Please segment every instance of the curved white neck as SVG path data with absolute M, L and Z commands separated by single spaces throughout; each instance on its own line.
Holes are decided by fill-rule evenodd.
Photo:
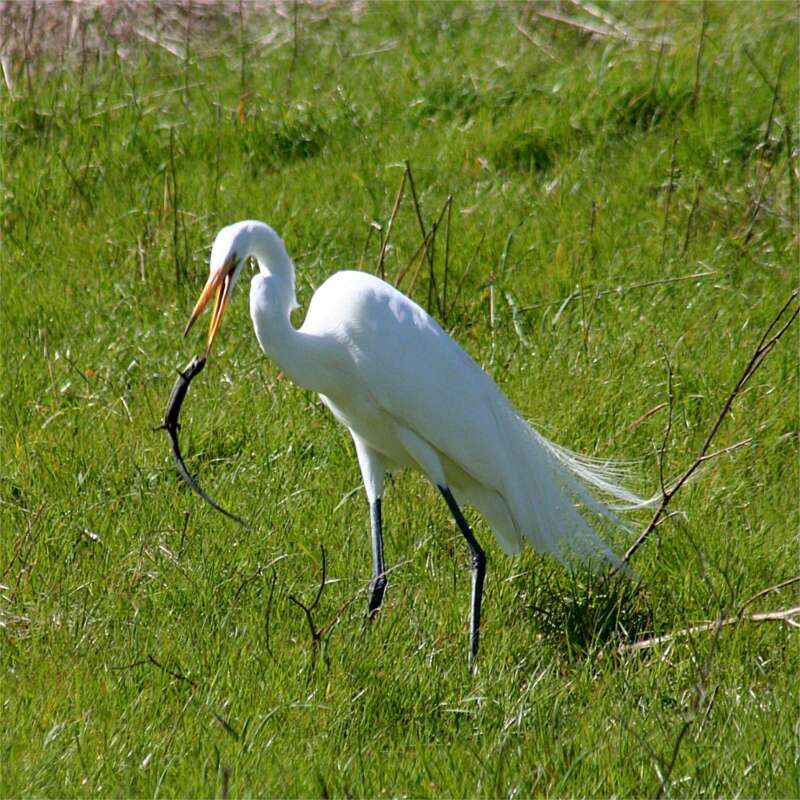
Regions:
M 295 329 L 290 320 L 290 312 L 298 307 L 295 295 L 295 275 L 293 265 L 280 238 L 270 229 L 261 229 L 258 239 L 253 242 L 251 254 L 258 260 L 259 273 L 252 278 L 250 290 L 250 312 L 257 338 L 264 353 L 294 382 L 304 387 L 325 394 L 329 369 L 326 365 L 329 361 L 323 354 L 325 343 L 319 338 Z
M 266 225 L 259 223 L 250 230 L 249 253 L 245 254 L 253 256 L 258 263 L 260 275 L 271 278 L 273 290 L 280 293 L 281 305 L 285 304 L 287 308 L 287 315 L 298 306 L 295 293 L 295 273 L 293 264 L 282 240 L 274 230 Z

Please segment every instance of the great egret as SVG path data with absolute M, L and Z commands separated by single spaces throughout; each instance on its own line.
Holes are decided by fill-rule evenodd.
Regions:
M 621 563 L 577 509 L 576 502 L 620 525 L 612 510 L 587 490 L 587 484 L 621 500 L 625 508 L 640 505 L 642 501 L 617 483 L 615 472 L 599 461 L 577 456 L 546 439 L 522 419 L 491 378 L 421 307 L 386 282 L 361 271 L 341 271 L 328 278 L 313 295 L 304 323 L 295 330 L 289 316 L 296 307 L 294 266 L 281 239 L 270 226 L 258 221 L 241 221 L 221 229 L 213 243 L 208 280 L 186 326 L 185 335 L 214 294 L 215 298 L 207 340 L 208 355 L 234 287 L 249 256 L 259 264 L 250 287 L 250 313 L 261 349 L 294 382 L 318 393 L 322 401 L 352 435 L 370 508 L 373 566 L 368 602 L 370 616 L 380 608 L 386 586 L 383 546 L 381 503 L 385 474 L 407 467 L 421 471 L 439 489 L 471 551 L 470 659 L 477 654 L 486 557 L 459 507 L 464 502 L 482 512 L 506 554 L 518 553 L 525 542 L 562 560 L 605 561 L 620 567 Z

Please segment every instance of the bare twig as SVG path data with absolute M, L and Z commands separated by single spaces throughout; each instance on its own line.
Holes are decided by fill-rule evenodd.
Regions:
M 177 680 L 185 682 L 196 688 L 197 687 L 197 683 L 180 672 L 169 669 L 162 664 L 150 653 L 146 661 L 155 666 L 165 673 L 169 675 Z M 136 662 L 140 664 L 144 662 Z
M 313 616 L 313 612 L 320 600 L 326 584 L 326 573 L 327 569 L 326 560 L 326 556 L 324 546 L 320 545 L 321 557 L 321 577 L 319 586 L 315 597 L 311 604 L 307 606 L 291 594 L 288 598 L 304 611 L 310 630 L 312 638 L 312 646 L 315 650 L 319 643 L 324 629 L 317 629 L 314 623 Z
M 627 562 L 649 537 L 664 514 L 672 498 L 691 477 L 704 461 L 724 451 L 708 455 L 710 445 L 735 400 L 745 385 L 763 362 L 766 357 L 800 313 L 800 303 L 789 315 L 788 319 L 784 322 L 784 317 L 787 311 L 796 300 L 800 291 L 796 288 L 767 327 L 739 379 L 727 397 L 698 454 L 693 462 L 669 488 L 662 488 L 662 500 L 650 523 L 626 552 L 622 560 Z
M 362 596 L 369 583 L 365 583 L 340 606 L 334 614 L 330 622 L 318 628 L 313 619 L 313 613 L 322 595 L 326 581 L 326 565 L 324 548 L 321 546 L 322 564 L 322 572 L 319 589 L 312 603 L 307 607 L 292 595 L 288 598 L 305 611 L 312 637 L 312 645 L 315 655 L 318 646 L 340 621 L 344 611 Z M 411 562 L 407 560 L 401 562 L 385 572 L 386 576 Z M 268 607 L 271 607 L 271 595 Z
M 663 269 L 666 256 L 667 239 L 672 197 L 675 189 L 676 165 L 676 153 L 678 138 L 677 128 L 674 126 L 670 162 L 670 171 L 665 205 L 662 240 L 662 249 L 660 262 Z
M 363 591 L 363 589 L 355 593 L 340 606 L 329 623 L 321 628 L 319 632 L 321 638 L 327 635 L 335 626 L 339 622 L 344 611 L 360 597 Z M 367 619 L 371 619 L 368 616 Z
M 800 605 L 790 608 L 744 615 L 740 613 L 734 616 L 716 620 L 703 622 L 693 626 L 666 634 L 620 645 L 616 651 L 621 654 L 641 651 L 667 643 L 679 638 L 710 631 L 720 628 L 732 626 L 744 621 L 757 623 L 774 621 L 791 623 L 795 617 L 800 616 Z M 771 587 L 762 593 L 775 591 L 777 587 Z M 792 582 L 800 580 L 800 575 L 790 580 Z M 758 596 L 763 596 L 760 592 Z
M 723 620 L 719 619 L 712 624 L 714 635 L 710 647 L 702 664 L 698 667 L 693 696 L 689 711 L 679 731 L 674 743 L 670 759 L 662 775 L 660 775 L 661 783 L 655 796 L 656 800 L 660 800 L 668 788 L 671 775 L 674 769 L 681 746 L 686 735 L 698 717 L 701 707 L 707 696 L 707 690 L 706 685 L 711 663 L 716 652 L 720 632 Z
M 385 256 L 392 230 L 404 193 L 406 180 L 408 174 L 408 165 L 402 175 L 400 186 L 396 195 L 391 214 L 386 229 L 386 234 L 382 242 L 378 262 L 378 267 L 377 272 L 381 279 L 385 279 L 385 271 L 384 264 Z
M 169 133 L 169 157 L 168 162 L 169 166 L 170 188 L 170 197 L 172 209 L 172 232 L 176 287 L 180 287 L 182 281 L 182 277 L 185 277 L 185 267 L 182 266 L 179 250 L 179 197 L 174 153 L 175 137 L 175 130 L 174 126 L 170 126 Z
M 790 122 L 792 116 L 788 113 L 780 95 L 778 84 L 773 85 L 764 69 L 749 48 L 745 45 L 744 52 L 763 81 L 773 93 L 773 98 L 781 112 L 783 119 L 783 128 L 786 145 L 788 179 L 789 183 L 790 217 L 792 221 L 797 220 L 797 204 L 798 176 L 794 168 L 794 163 L 796 159 Z M 783 62 L 780 69 L 782 74 Z M 763 204 L 762 209 L 767 210 Z
M 265 609 L 264 620 L 265 646 L 269 655 L 274 658 L 271 648 L 270 639 L 270 630 L 271 616 L 275 586 L 277 581 L 277 572 L 273 569 L 272 577 L 267 605 Z
M 685 256 L 689 246 L 694 218 L 699 204 L 700 194 L 700 184 L 699 180 L 695 180 L 695 190 L 693 200 L 687 220 L 686 229 L 681 253 L 681 257 Z
M 761 590 L 746 600 L 739 608 L 738 615 L 741 616 L 746 608 L 753 604 L 758 599 L 774 592 L 777 592 L 786 587 L 794 584 L 800 582 L 800 575 L 796 575 L 771 586 Z
M 421 242 L 411 259 L 401 271 L 395 280 L 394 285 L 399 288 L 402 281 L 411 265 L 415 263 L 423 251 L 433 253 L 429 249 L 441 225 L 445 213 L 449 206 L 449 198 L 442 207 L 437 218 L 428 232 L 426 236 Z M 415 286 L 418 275 L 423 261 L 420 259 L 413 273 L 409 287 L 406 293 L 411 295 Z
M 429 239 L 424 222 L 409 161 L 406 159 L 405 164 L 407 173 L 416 215 L 425 246 L 425 253 L 429 268 L 429 274 L 430 288 L 429 295 L 432 294 L 435 298 L 440 318 L 442 317 L 442 310 L 441 303 L 435 281 L 434 262 L 432 250 L 432 242 L 435 236 L 435 229 L 439 227 L 436 224 Z M 428 311 L 430 311 L 430 295 L 429 298 Z M 442 210 L 441 218 L 446 206 Z
M 673 380 L 673 372 L 670 360 L 666 351 L 662 345 L 663 355 L 667 367 L 668 409 L 668 416 L 661 447 L 659 453 L 659 478 L 662 496 L 666 495 L 667 491 L 664 480 L 664 467 L 666 451 L 672 429 L 674 403 Z
M 764 172 L 760 184 L 757 197 L 753 205 L 751 217 L 744 239 L 745 244 L 749 243 L 753 235 L 756 223 L 762 208 L 762 203 L 768 182 L 772 172 L 771 165 L 769 162 L 764 168 Z M 773 92 L 771 105 L 762 145 L 762 151 L 766 151 L 769 144 L 774 118 L 775 109 L 778 101 L 780 85 L 787 60 L 785 57 L 781 63 Z M 764 163 L 759 160 L 759 164 Z
M 635 429 L 650 417 L 652 416 L 664 408 L 668 406 L 668 402 L 664 401 L 659 403 L 643 414 L 612 437 L 612 441 L 621 435 Z
M 558 63 L 562 63 L 561 59 L 546 45 L 533 33 L 524 28 L 521 24 L 515 22 L 515 27 L 520 34 L 533 45 L 540 50 L 547 56 Z
M 411 295 L 413 292 L 420 266 L 422 262 L 420 257 L 429 240 L 434 234 L 433 228 L 428 234 L 427 239 L 421 241 L 414 253 L 403 268 L 399 272 L 393 281 L 393 285 L 399 289 L 402 282 L 411 266 L 416 263 L 418 264 L 413 273 L 409 287 L 406 291 L 406 294 Z
M 573 300 L 579 298 L 582 293 L 592 293 L 597 299 L 611 294 L 620 294 L 630 291 L 708 277 L 719 274 L 719 270 L 709 270 L 707 271 L 635 283 L 624 286 L 600 290 L 595 290 L 588 287 L 556 300 L 546 301 L 525 306 L 520 308 L 520 312 L 527 312 L 542 308 L 559 306 L 561 311 Z
M 234 595 L 232 602 L 236 602 L 245 588 L 260 577 L 269 569 L 281 561 L 288 557 L 288 553 L 283 553 L 273 559 L 264 566 L 260 566 L 249 576 L 243 580 Z
M 700 462 L 704 462 L 710 460 L 719 456 L 736 450 L 752 443 L 752 437 L 749 437 L 734 444 L 705 455 L 700 458 Z
M 574 28 L 588 35 L 603 38 L 610 38 L 638 44 L 642 43 L 660 47 L 665 44 L 671 44 L 671 40 L 667 37 L 662 36 L 655 39 L 648 38 L 622 29 L 618 26 L 612 26 L 596 13 L 592 14 L 587 7 L 582 5 L 581 7 L 595 18 L 602 21 L 597 23 L 560 14 L 556 12 L 540 8 L 536 8 L 536 14 L 540 17 Z M 592 5 L 593 10 L 598 8 Z
M 471 270 L 480 251 L 486 236 L 484 231 L 478 244 L 473 252 L 467 265 L 462 274 L 456 287 L 455 294 L 451 303 L 451 308 L 456 307 L 458 301 L 465 281 Z
M 451 230 L 452 208 L 453 196 L 449 195 L 447 199 L 447 225 L 445 241 L 444 270 L 442 298 L 442 320 L 445 327 L 447 322 L 447 293 L 448 283 L 449 261 Z
M 701 88 L 701 65 L 705 42 L 705 36 L 708 23 L 707 0 L 703 0 L 702 9 L 702 21 L 695 67 L 695 80 L 693 92 L 690 104 L 690 109 L 693 114 L 695 110 L 698 102 Z
M 378 223 L 371 220 L 368 226 L 367 233 L 359 262 L 359 270 L 363 271 L 365 258 L 369 248 L 369 245 L 375 232 L 382 233 L 382 226 Z

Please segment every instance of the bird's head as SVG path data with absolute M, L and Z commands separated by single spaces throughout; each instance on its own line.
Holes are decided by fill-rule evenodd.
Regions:
M 207 341 L 206 354 L 208 355 L 230 297 L 245 264 L 252 251 L 252 227 L 246 223 L 237 223 L 223 228 L 217 235 L 213 244 L 210 259 L 210 275 L 194 308 L 184 331 L 185 337 L 208 303 L 213 293 L 215 297 Z

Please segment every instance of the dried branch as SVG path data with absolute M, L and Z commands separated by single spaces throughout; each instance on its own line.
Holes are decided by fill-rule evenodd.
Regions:
M 797 298 L 800 290 L 794 289 L 775 317 L 767 327 L 739 379 L 727 397 L 695 460 L 669 488 L 662 488 L 662 500 L 650 523 L 626 552 L 622 560 L 627 563 L 651 534 L 665 513 L 671 500 L 702 464 L 713 456 L 742 445 L 742 442 L 733 447 L 724 449 L 710 455 L 708 453 L 711 443 L 735 400 L 751 377 L 757 370 L 772 349 L 800 314 L 800 304 L 797 305 L 786 321 L 782 323 L 787 310 Z M 662 445 L 662 459 L 664 453 Z
M 420 228 L 425 246 L 425 253 L 429 268 L 429 288 L 428 311 L 430 311 L 431 301 L 431 293 L 435 298 L 440 318 L 442 318 L 442 307 L 435 281 L 434 262 L 432 249 L 432 245 L 438 225 L 434 226 L 430 240 L 427 233 L 423 219 L 409 160 L 405 160 L 405 164 L 407 173 L 416 215 Z M 447 204 L 447 203 L 440 214 L 440 220 Z
M 408 271 L 421 255 L 424 247 L 426 248 L 430 239 L 434 234 L 435 230 L 435 226 L 428 233 L 427 238 L 421 241 L 419 245 L 411 257 L 406 264 L 395 277 L 392 284 L 399 289 L 401 283 L 404 279 Z M 406 294 L 411 295 L 416 282 L 417 275 L 419 271 L 419 263 L 412 276 L 412 278 Z
M 757 220 L 762 209 L 764 196 L 769 179 L 772 173 L 771 165 L 767 165 L 764 172 L 759 188 L 757 197 L 754 203 L 750 221 L 744 239 L 744 245 L 748 244 L 752 238 Z M 769 143 L 770 138 L 775 115 L 775 110 L 779 95 L 779 90 L 785 67 L 788 59 L 784 58 L 781 63 L 775 85 L 773 91 L 773 95 L 767 124 L 762 144 L 762 150 L 766 150 Z
M 649 649 L 676 639 L 725 627 L 732 626 L 744 621 L 757 623 L 778 621 L 797 624 L 793 618 L 800 616 L 800 605 L 790 608 L 744 615 L 740 613 L 734 616 L 712 621 L 706 621 L 690 627 L 659 636 L 620 645 L 617 649 L 618 654 L 629 653 Z M 745 605 L 764 593 L 774 591 L 777 587 L 770 587 L 752 598 Z M 800 580 L 800 575 L 786 582 L 786 584 Z
M 406 179 L 408 175 L 408 165 L 406 165 L 406 170 L 404 170 L 401 180 L 400 186 L 396 195 L 391 214 L 387 225 L 386 234 L 382 242 L 378 262 L 377 274 L 383 279 L 385 279 L 385 272 L 384 263 L 386 251 L 388 246 L 391 233 L 403 196 L 405 188 Z
M 447 319 L 447 292 L 448 284 L 449 262 L 451 232 L 452 206 L 453 196 L 449 195 L 446 202 L 447 208 L 447 216 L 445 244 L 444 267 L 442 301 L 442 322 L 446 327 Z
M 471 271 L 477 257 L 485 240 L 486 232 L 484 231 L 478 244 L 473 252 L 467 265 L 462 274 L 456 287 L 455 294 L 451 303 L 451 308 L 455 308 L 460 298 L 461 292 L 467 277 Z
M 313 612 L 319 602 L 326 583 L 326 564 L 324 547 L 321 546 L 322 564 L 322 574 L 318 591 L 310 606 L 306 606 L 293 596 L 288 597 L 305 612 L 312 638 L 312 646 L 315 655 L 318 646 L 340 621 L 344 611 L 363 595 L 369 585 L 370 581 L 366 582 L 340 606 L 334 614 L 330 622 L 318 628 L 313 619 Z M 411 560 L 405 560 L 386 570 L 384 575 L 388 575 L 408 564 Z M 267 615 L 266 626 L 267 641 L 269 641 L 269 632 L 268 628 L 269 620 Z M 272 599 L 271 594 L 268 606 L 268 612 L 271 607 Z M 365 620 L 369 622 L 369 616 Z
M 147 662 L 158 668 L 166 674 L 180 681 L 186 682 L 196 689 L 197 683 L 180 672 L 171 670 L 162 664 L 151 654 L 148 654 Z M 143 663 L 145 662 L 137 662 L 137 664 Z
M 746 608 L 760 598 L 772 593 L 779 591 L 784 588 L 795 583 L 800 582 L 800 575 L 797 575 L 782 581 L 774 585 L 761 590 L 752 596 L 741 605 L 737 614 L 741 616 Z
M 374 232 L 377 231 L 381 236 L 381 249 L 383 248 L 382 237 L 382 226 L 378 223 L 374 221 L 369 222 L 367 233 L 359 262 L 359 270 L 364 270 L 364 261 Z
M 702 9 L 702 17 L 698 48 L 695 65 L 695 80 L 693 92 L 689 106 L 692 113 L 695 112 L 701 89 L 701 68 L 705 42 L 705 38 L 708 24 L 707 0 L 703 0 Z
M 610 38 L 638 44 L 643 43 L 658 46 L 668 45 L 672 43 L 668 37 L 660 37 L 653 39 L 641 36 L 621 29 L 617 26 L 611 27 L 602 17 L 589 11 L 586 6 L 580 6 L 596 19 L 603 20 L 596 23 L 591 21 L 563 15 L 553 11 L 537 8 L 536 13 L 539 17 L 571 27 L 591 36 L 596 36 L 602 38 Z M 593 5 L 591 9 L 597 9 Z
M 671 775 L 674 769 L 681 746 L 686 735 L 698 717 L 701 707 L 707 696 L 706 684 L 712 660 L 716 653 L 722 621 L 718 620 L 711 624 L 714 634 L 711 645 L 705 658 L 697 670 L 697 679 L 695 683 L 695 689 L 688 715 L 680 729 L 674 743 L 669 763 L 660 778 L 661 783 L 655 797 L 658 800 L 664 795 L 668 787 Z M 717 690 L 712 695 L 712 703 Z
M 272 577 L 267 605 L 265 610 L 264 619 L 265 647 L 269 655 L 274 658 L 271 648 L 270 641 L 270 630 L 271 616 L 275 586 L 277 581 L 277 574 L 273 569 Z
M 673 375 L 672 366 L 666 351 L 662 345 L 663 356 L 666 363 L 667 373 L 668 397 L 668 418 L 663 437 L 659 453 L 659 481 L 663 497 L 667 494 L 664 478 L 664 466 L 667 446 L 672 429 L 674 406 Z
M 315 650 L 322 637 L 323 629 L 317 629 L 314 623 L 313 612 L 320 600 L 326 584 L 327 571 L 326 556 L 324 546 L 320 545 L 321 557 L 321 577 L 317 593 L 312 603 L 308 606 L 304 604 L 294 596 L 290 594 L 289 599 L 304 611 L 308 623 L 312 638 L 312 646 Z
M 402 281 L 411 265 L 415 263 L 423 251 L 432 253 L 432 244 L 444 218 L 444 215 L 450 206 L 450 196 L 448 196 L 437 218 L 423 240 L 421 242 L 414 254 L 395 280 L 394 285 L 399 289 L 401 280 Z M 419 260 L 412 276 L 407 292 L 410 296 L 413 292 L 420 269 L 423 260 Z M 435 283 L 430 284 L 435 288 Z M 437 295 L 437 305 L 438 303 L 438 293 Z
M 678 140 L 677 128 L 673 126 L 673 132 L 671 153 L 670 160 L 670 170 L 664 214 L 662 238 L 662 249 L 660 262 L 663 270 L 666 254 L 670 215 L 672 202 L 672 196 L 676 187 L 676 170 L 677 166 L 676 157 L 676 152 Z
M 558 63 L 563 63 L 561 59 L 533 33 L 527 30 L 520 23 L 515 23 L 515 26 L 518 32 L 533 45 L 540 50 L 547 56 Z
M 718 269 L 701 272 L 640 282 L 608 289 L 598 290 L 588 287 L 573 292 L 565 297 L 556 300 L 540 302 L 519 308 L 520 312 L 527 312 L 542 308 L 559 306 L 560 314 L 569 303 L 585 294 L 591 294 L 597 298 L 613 294 L 621 294 L 629 291 L 703 278 L 719 274 Z
M 629 432 L 635 429 L 650 417 L 652 416 L 664 408 L 668 406 L 668 402 L 662 401 L 643 414 L 612 437 L 612 441 L 621 435 Z
M 236 602 L 245 588 L 264 574 L 269 569 L 288 557 L 288 553 L 283 553 L 269 561 L 266 565 L 260 566 L 249 576 L 242 581 L 234 595 L 232 602 Z
M 685 257 L 689 246 L 694 218 L 696 214 L 699 204 L 701 189 L 701 183 L 696 178 L 695 183 L 695 190 L 693 199 L 687 221 L 684 239 L 681 252 L 681 257 Z
M 719 456 L 736 450 L 744 446 L 750 445 L 753 442 L 752 437 L 747 437 L 746 439 L 729 446 L 720 449 L 701 457 L 701 462 L 707 461 Z

